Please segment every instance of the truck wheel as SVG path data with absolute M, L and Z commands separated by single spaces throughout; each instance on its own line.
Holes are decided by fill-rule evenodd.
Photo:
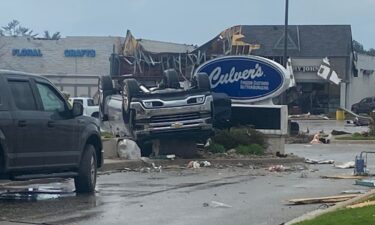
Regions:
M 209 91 L 211 90 L 210 81 L 207 73 L 199 73 L 195 76 L 196 82 L 196 87 L 200 90 L 205 91 Z
M 74 178 L 75 187 L 77 193 L 93 193 L 95 190 L 96 183 L 97 169 L 97 162 L 96 158 L 95 149 L 92 145 L 89 144 L 85 146 L 85 147 L 78 171 L 78 176 Z
M 164 71 L 164 76 L 163 78 L 167 89 L 168 88 L 172 88 L 177 89 L 181 88 L 178 77 L 177 71 L 173 69 L 169 69 Z
M 131 99 L 134 95 L 138 94 L 142 91 L 141 90 L 138 83 L 136 79 L 126 79 L 124 82 L 124 91 L 127 96 Z
M 99 83 L 98 85 L 100 90 L 107 91 L 112 91 L 113 89 L 113 85 L 112 80 L 110 76 L 102 76 L 100 77 L 99 78 Z
M 99 112 L 96 112 L 92 113 L 91 117 L 98 118 L 99 118 Z
M 99 78 L 98 84 L 99 92 L 99 114 L 100 118 L 102 121 L 106 121 L 108 117 L 109 116 L 105 114 L 105 101 L 106 97 L 113 94 L 113 85 L 112 80 L 110 76 L 102 76 L 100 77 Z
M 124 81 L 124 83 L 123 98 L 124 119 L 125 123 L 128 123 L 130 118 L 131 109 L 130 108 L 130 104 L 133 97 L 133 96 L 138 94 L 142 91 L 141 90 L 138 83 L 135 79 L 128 79 Z M 126 98 L 124 98 L 125 97 L 124 95 L 126 95 Z

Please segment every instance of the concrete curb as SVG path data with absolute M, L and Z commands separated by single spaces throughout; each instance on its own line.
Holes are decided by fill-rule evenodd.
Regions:
M 202 161 L 206 160 L 210 162 L 212 166 L 224 165 L 228 165 L 235 166 L 241 163 L 243 166 L 256 165 L 261 165 L 263 166 L 279 164 L 304 163 L 304 158 L 294 157 L 289 158 L 267 158 L 245 159 L 187 159 L 165 160 L 160 160 L 156 159 L 154 160 L 150 160 L 150 162 L 154 162 L 157 166 L 169 166 L 173 165 L 186 166 L 190 161 L 194 160 L 198 161 Z M 110 159 L 105 159 L 104 164 L 100 171 L 105 171 L 118 170 L 126 168 L 130 168 L 133 169 L 148 166 L 150 165 L 140 160 L 132 160 Z
M 290 225 L 307 220 L 310 220 L 322 215 L 341 209 L 349 205 L 360 202 L 369 197 L 370 196 L 375 195 L 375 189 L 373 189 L 368 192 L 364 194 L 358 196 L 352 199 L 342 202 L 339 203 L 334 206 L 330 207 L 326 209 L 321 209 L 315 210 L 311 212 L 305 214 L 290 221 L 286 223 L 283 224 L 286 225 Z

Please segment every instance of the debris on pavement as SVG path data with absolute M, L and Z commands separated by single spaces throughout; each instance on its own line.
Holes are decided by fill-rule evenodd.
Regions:
M 366 190 L 346 190 L 341 192 L 343 194 L 363 194 L 367 192 Z
M 215 208 L 232 208 L 232 206 L 227 204 L 215 201 L 211 201 L 210 203 L 203 203 L 203 207 L 210 207 L 208 206 Z
M 141 151 L 137 144 L 137 143 L 132 140 L 128 139 L 124 139 L 120 141 L 119 140 L 117 147 L 118 145 L 117 150 L 118 156 L 123 159 L 133 160 L 137 160 L 141 158 Z
M 150 173 L 151 172 L 151 168 L 149 167 L 142 167 L 139 171 L 142 173 Z
M 342 164 L 335 164 L 334 167 L 336 168 L 345 169 L 354 168 L 355 164 L 355 162 L 353 161 L 349 161 L 351 162 L 347 162 Z
M 365 186 L 370 187 L 375 187 L 375 180 L 369 180 L 363 179 L 361 180 L 356 180 L 355 183 L 357 185 Z
M 300 176 L 300 178 L 307 178 L 308 176 L 306 172 L 302 172 Z
M 195 161 L 190 161 L 187 166 L 187 168 L 192 168 L 196 169 L 202 167 L 210 167 L 211 165 L 212 164 L 208 161 L 199 161 L 201 162 Z
M 200 165 L 198 161 L 190 161 L 187 166 L 187 168 L 194 168 L 195 169 L 200 168 Z
M 347 206 L 346 208 L 354 209 L 355 208 L 362 208 L 362 207 L 375 205 L 375 201 L 364 201 L 366 202 L 359 203 L 352 205 Z
M 156 172 L 162 172 L 162 166 L 156 166 L 155 163 L 152 163 L 153 171 Z
M 156 159 L 166 159 L 173 160 L 177 157 L 176 156 L 175 154 L 170 154 L 166 155 L 163 155 L 153 156 L 149 158 Z
M 344 195 L 331 196 L 323 197 L 305 198 L 295 199 L 291 199 L 287 201 L 291 204 L 299 205 L 302 204 L 307 204 L 326 203 L 335 203 L 348 200 L 357 196 L 359 195 L 357 194 L 348 194 Z
M 282 165 L 273 165 L 275 166 L 270 166 L 268 169 L 268 171 L 273 172 L 284 172 L 286 169 L 287 168 Z
M 322 131 L 320 131 L 320 132 L 314 135 L 313 140 L 309 143 L 312 144 L 329 144 L 332 137 L 332 135 L 330 134 L 326 134 Z
M 151 166 L 153 167 L 143 167 L 139 169 L 139 172 L 144 173 L 158 172 L 162 172 L 162 166 L 156 166 L 155 163 L 151 163 Z
M 334 160 L 321 160 L 309 159 L 305 159 L 305 163 L 312 164 L 334 164 Z

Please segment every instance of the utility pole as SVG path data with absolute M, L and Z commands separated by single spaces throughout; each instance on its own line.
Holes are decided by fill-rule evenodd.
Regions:
M 286 69 L 287 61 L 288 53 L 287 55 L 288 50 L 287 46 L 288 42 L 288 1 L 290 0 L 285 0 L 285 16 L 284 33 L 284 51 L 283 64 Z
M 288 54 L 287 53 L 288 35 L 288 0 L 285 0 L 285 16 L 284 33 L 284 47 L 283 64 L 284 68 L 288 67 L 287 66 L 287 58 Z M 280 95 L 280 103 L 283 105 L 287 104 L 287 101 L 286 92 L 285 92 Z

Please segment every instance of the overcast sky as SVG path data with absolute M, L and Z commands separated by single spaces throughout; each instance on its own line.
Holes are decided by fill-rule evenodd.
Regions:
M 234 25 L 259 25 L 284 24 L 284 12 L 285 0 L 238 0 L 234 1 L 226 0 L 2 0 L 0 4 L 0 25 L 3 26 L 13 19 L 19 20 L 23 26 L 29 27 L 39 34 L 46 30 L 51 32 L 60 31 L 65 36 L 125 36 L 126 30 L 130 29 L 136 38 L 141 38 L 200 45 L 208 41 L 225 29 Z M 353 38 L 363 44 L 365 48 L 375 48 L 375 0 L 289 0 L 289 24 L 348 24 L 352 26 Z

